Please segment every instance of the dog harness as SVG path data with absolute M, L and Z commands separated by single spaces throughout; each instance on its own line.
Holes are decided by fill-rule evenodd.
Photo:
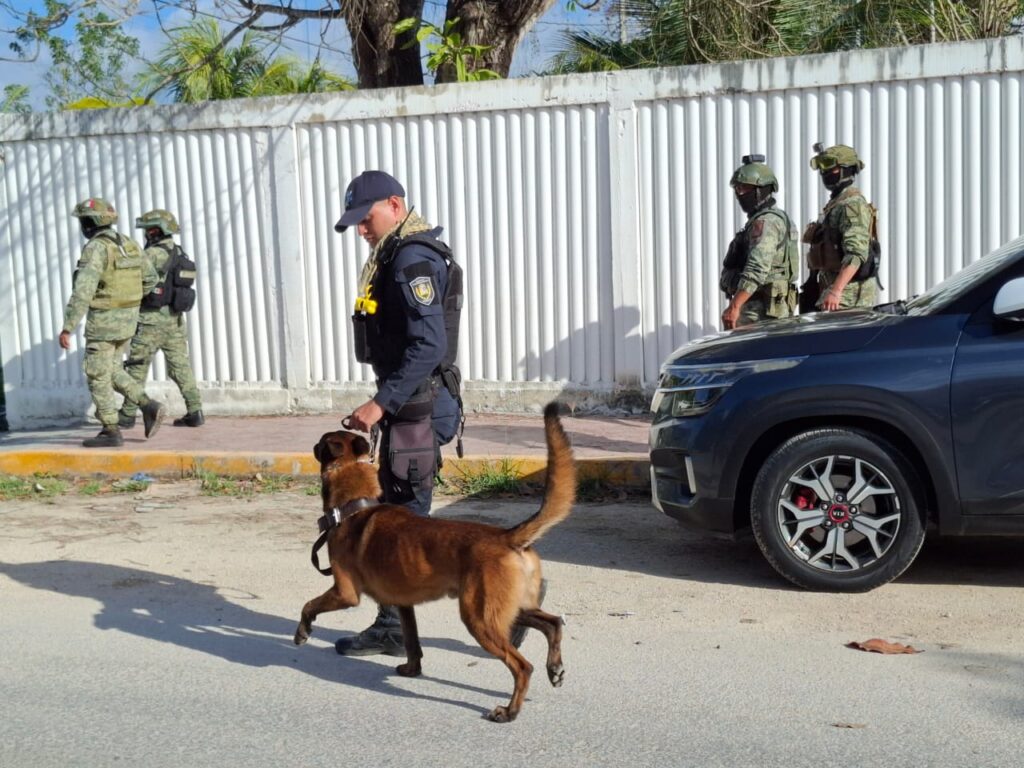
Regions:
M 351 500 L 339 508 L 333 508 L 318 519 L 317 523 L 320 534 L 312 546 L 311 557 L 312 564 L 317 571 L 325 575 L 330 575 L 332 572 L 330 568 L 320 568 L 317 551 L 325 544 L 330 533 L 334 528 L 338 527 L 343 519 L 358 510 L 380 504 L 379 500 L 366 497 Z

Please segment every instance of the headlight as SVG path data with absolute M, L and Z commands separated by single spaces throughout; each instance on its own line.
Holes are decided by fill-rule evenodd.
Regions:
M 658 389 L 655 394 L 651 407 L 657 418 L 675 418 L 699 415 L 708 411 L 732 385 L 747 375 L 787 369 L 796 366 L 806 358 L 798 357 L 709 365 L 663 365 Z

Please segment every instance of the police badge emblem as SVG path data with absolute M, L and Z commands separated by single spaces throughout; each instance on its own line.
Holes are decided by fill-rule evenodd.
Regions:
M 345 206 L 346 210 L 352 207 L 353 197 L 354 199 L 353 189 L 346 190 L 345 201 Z
M 411 290 L 416 301 L 424 305 L 430 305 L 434 300 L 435 292 L 432 280 L 429 276 L 421 276 L 413 279 L 410 283 Z

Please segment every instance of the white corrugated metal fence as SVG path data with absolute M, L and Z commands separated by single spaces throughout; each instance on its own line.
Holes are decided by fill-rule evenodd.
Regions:
M 349 315 L 359 269 L 369 250 L 351 230 L 342 237 L 333 232 L 348 179 L 367 167 L 388 170 L 405 183 L 409 202 L 431 222 L 442 226 L 466 272 L 466 303 L 459 356 L 473 408 L 525 408 L 567 389 L 580 404 L 622 404 L 654 383 L 662 360 L 678 345 L 718 329 L 723 298 L 716 287 L 723 250 L 744 219 L 726 183 L 743 153 L 763 152 L 781 180 L 780 202 L 799 226 L 817 217 L 826 195 L 807 163 L 814 141 L 852 144 L 868 164 L 859 184 L 879 209 L 885 297 L 917 294 L 1021 231 L 1023 40 L 1013 39 L 662 70 L 181 106 L 0 118 L 0 350 L 12 427 L 84 415 L 89 401 L 81 373 L 81 341 L 66 355 L 55 343 L 82 239 L 69 209 L 81 198 L 104 195 L 121 211 L 120 231 L 130 232 L 135 216 L 153 207 L 170 208 L 182 222 L 181 244 L 199 263 L 198 304 L 189 317 L 193 361 L 210 412 L 260 413 L 336 409 L 364 395 L 372 374 L 352 357 Z M 153 391 L 176 397 L 158 357 Z

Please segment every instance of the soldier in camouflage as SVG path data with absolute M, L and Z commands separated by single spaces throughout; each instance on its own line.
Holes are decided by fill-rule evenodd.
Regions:
M 853 148 L 840 144 L 824 150 L 819 143 L 810 162 L 811 168 L 820 172 L 822 183 L 832 194 L 819 220 L 808 225 L 802 238 L 810 247 L 808 251 L 808 267 L 818 274 L 820 293 L 816 306 L 823 311 L 861 307 L 873 307 L 877 302 L 879 256 L 880 252 L 876 232 L 876 210 L 852 183 L 864 165 Z
M 83 368 L 102 429 L 97 436 L 83 441 L 85 447 L 115 447 L 124 444 L 117 422 L 117 405 L 115 391 L 141 404 L 147 438 L 155 434 L 163 418 L 164 406 L 148 397 L 143 387 L 123 370 L 123 358 L 137 323 L 141 299 L 157 284 L 157 273 L 144 258 L 139 245 L 112 228 L 118 217 L 115 209 L 103 199 L 91 198 L 77 204 L 71 214 L 79 219 L 82 233 L 87 239 L 73 279 L 73 292 L 65 310 L 59 345 L 66 350 L 71 348 L 71 333 L 86 315 L 85 337 L 86 347 Z
M 172 236 L 180 231 L 176 217 L 166 210 L 156 209 L 137 217 L 135 226 L 144 230 L 146 248 L 144 254 L 158 273 L 160 286 L 143 301 L 137 330 L 132 341 L 126 371 L 141 385 L 145 380 L 156 351 L 163 351 L 169 376 L 179 389 L 186 405 L 186 415 L 174 420 L 174 426 L 198 427 L 204 423 L 201 400 L 189 358 L 185 316 L 168 303 L 157 298 L 175 287 L 168 285 L 168 270 L 172 265 L 176 247 Z M 118 416 L 118 424 L 125 429 L 135 425 L 137 404 L 127 397 Z
M 798 267 L 797 233 L 787 214 L 775 205 L 774 193 L 778 191 L 778 181 L 762 155 L 743 156 L 742 164 L 734 173 L 730 181 L 738 202 L 748 217 L 747 225 L 732 239 L 725 259 L 719 285 L 730 301 L 722 315 L 723 328 L 730 329 L 767 319 L 789 317 L 794 313 L 798 293 L 793 283 Z

